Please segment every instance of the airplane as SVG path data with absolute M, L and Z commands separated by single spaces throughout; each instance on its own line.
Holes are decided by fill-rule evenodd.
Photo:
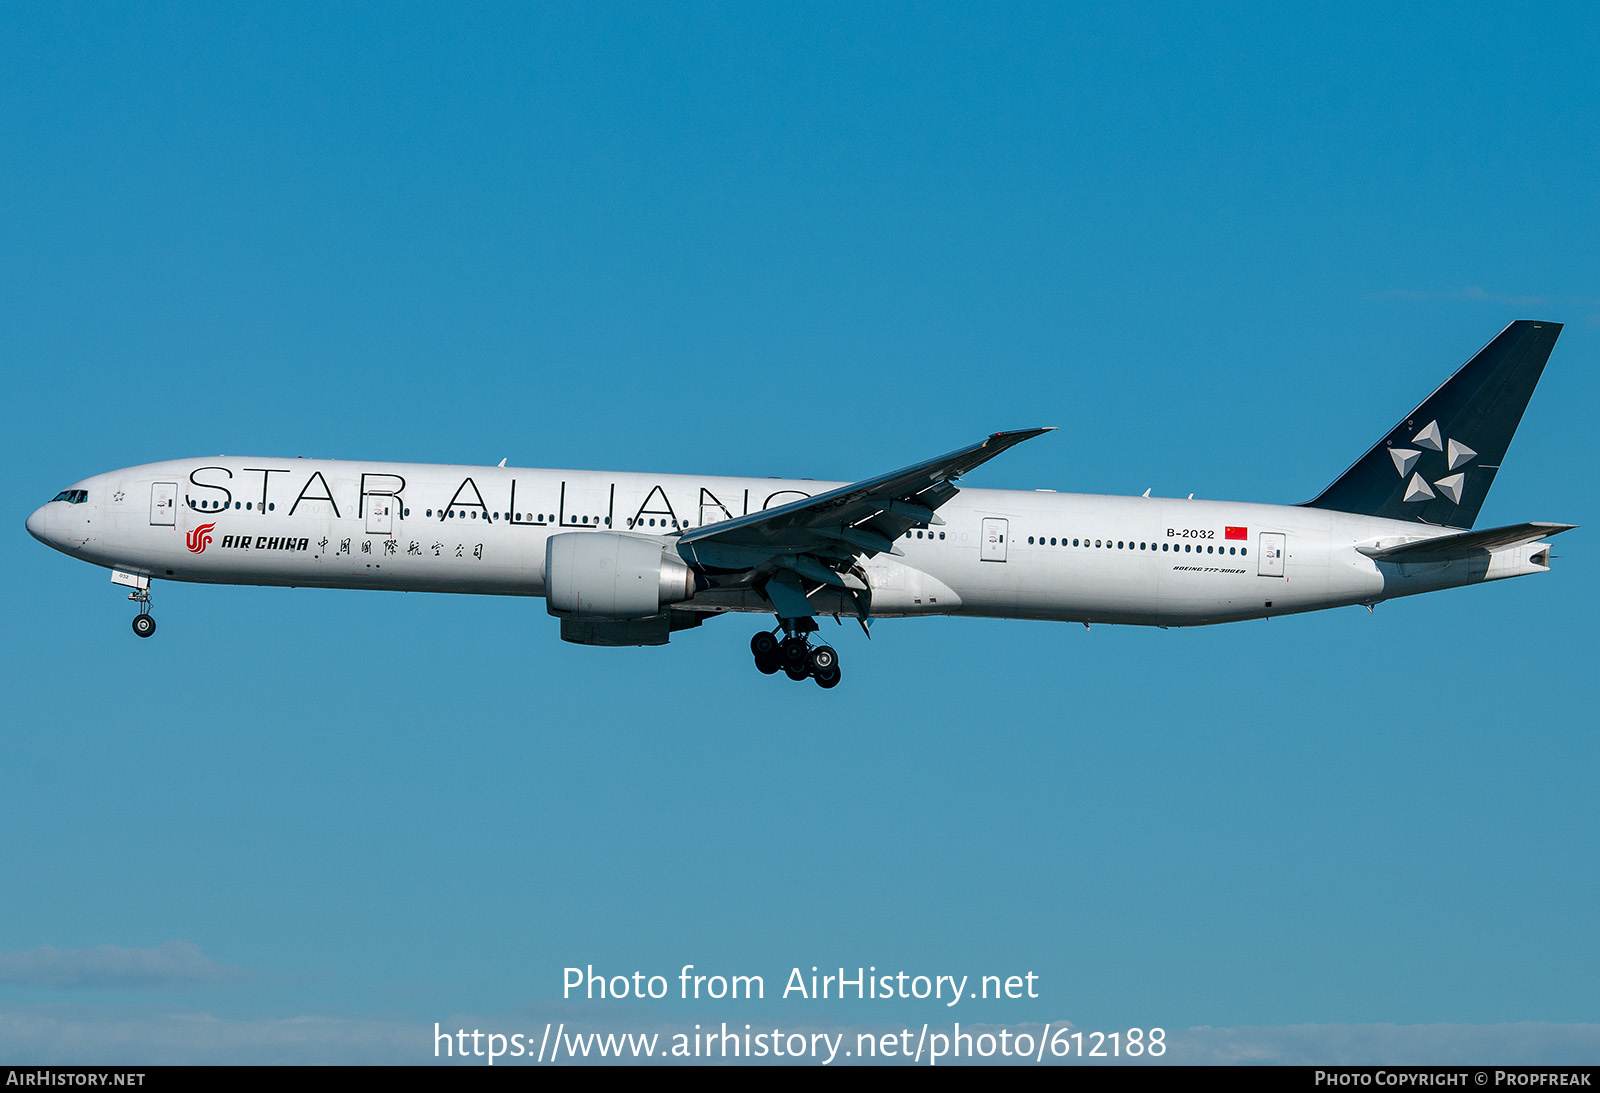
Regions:
M 854 483 L 510 468 L 230 457 L 174 460 L 93 475 L 70 486 L 27 517 L 29 533 L 64 554 L 107 568 L 138 606 L 132 629 L 146 639 L 155 632 L 150 593 L 153 580 L 542 596 L 565 641 L 594 646 L 655 646 L 724 612 L 772 614 L 777 625 L 755 633 L 750 646 L 758 670 L 833 688 L 841 679 L 837 650 L 814 641 L 820 617 L 854 618 L 865 632 L 876 618 L 950 615 L 1176 627 L 1265 618 L 1382 600 L 1549 570 L 1551 537 L 1576 525 L 1541 522 L 1472 529 L 1561 328 L 1556 322 L 1513 321 L 1314 499 L 1294 505 L 961 488 L 960 477 L 1047 428 L 1000 432 L 939 457 Z

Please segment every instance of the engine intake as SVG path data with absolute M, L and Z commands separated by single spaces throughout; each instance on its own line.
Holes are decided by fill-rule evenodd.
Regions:
M 696 590 L 695 571 L 664 547 L 659 537 L 613 532 L 574 533 L 552 535 L 547 542 L 545 569 L 547 609 L 550 614 L 566 619 L 629 620 L 657 617 L 668 605 L 692 598 Z

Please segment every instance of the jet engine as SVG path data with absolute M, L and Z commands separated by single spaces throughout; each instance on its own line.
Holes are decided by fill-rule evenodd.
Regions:
M 666 549 L 659 537 L 613 532 L 577 532 L 553 535 L 547 541 L 545 569 L 547 612 L 566 620 L 614 621 L 652 619 L 663 614 L 669 605 L 690 599 L 696 592 L 695 572 L 674 553 Z

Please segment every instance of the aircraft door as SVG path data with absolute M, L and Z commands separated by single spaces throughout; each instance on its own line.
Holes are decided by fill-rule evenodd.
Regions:
M 176 522 L 176 501 L 178 488 L 176 483 L 158 482 L 152 485 L 149 523 L 153 526 L 174 526 Z
M 1286 535 L 1282 533 L 1261 533 L 1258 538 L 1258 576 L 1285 577 Z
M 986 518 L 982 520 L 981 539 L 981 560 L 988 561 L 1005 562 L 1007 558 L 1006 540 L 1008 525 L 1007 519 L 993 518 Z
M 366 519 L 366 531 L 370 534 L 392 535 L 396 503 L 392 496 L 384 495 L 369 495 L 366 499 L 367 506 Z

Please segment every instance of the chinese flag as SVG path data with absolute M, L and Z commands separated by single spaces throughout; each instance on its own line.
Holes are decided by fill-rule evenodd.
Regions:
M 1248 540 L 1248 527 L 1227 526 L 1225 529 L 1225 539 L 1230 540 Z

